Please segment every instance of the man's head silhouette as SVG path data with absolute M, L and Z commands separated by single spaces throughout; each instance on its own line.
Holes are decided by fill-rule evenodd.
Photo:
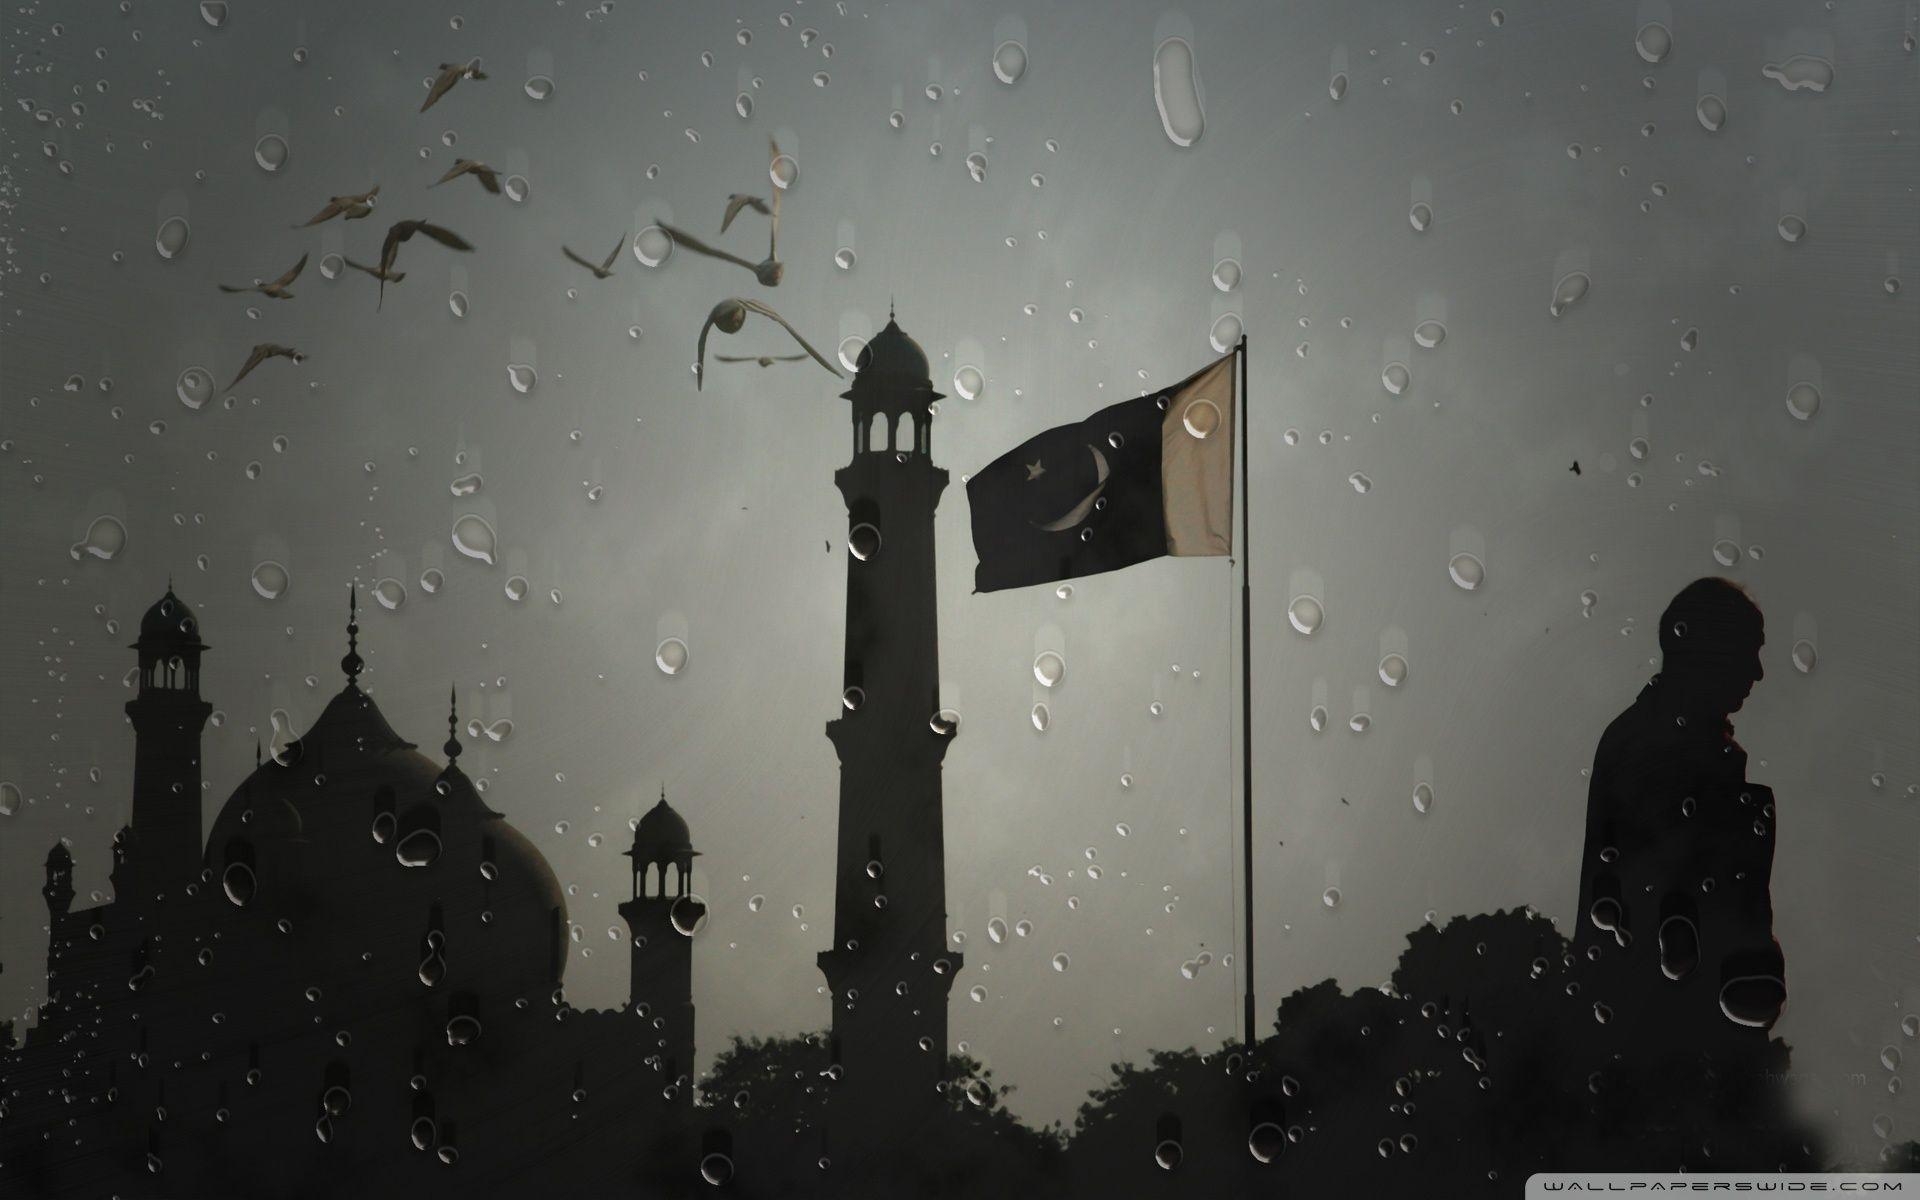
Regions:
M 1765 641 L 1763 614 L 1740 585 L 1722 577 L 1705 577 L 1692 582 L 1674 597 L 1662 615 L 1659 636 L 1662 659 L 1661 679 L 1667 686 L 1681 689 L 1690 699 L 1719 716 L 1738 711 L 1755 683 L 1765 676 L 1758 654 Z

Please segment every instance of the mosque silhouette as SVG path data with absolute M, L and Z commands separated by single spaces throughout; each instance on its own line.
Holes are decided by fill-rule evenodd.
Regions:
M 201 624 L 172 588 L 141 619 L 136 695 L 125 707 L 136 741 L 131 820 L 112 840 L 112 900 L 75 908 L 73 852 L 60 841 L 46 857 L 47 997 L 21 1043 L 0 1024 L 0 1197 L 660 1196 L 971 1196 L 1510 1195 L 1533 1169 L 1812 1169 L 1832 1160 L 1785 1102 L 1788 1049 L 1765 1030 L 1783 992 L 1754 996 L 1750 1020 L 1690 984 L 1698 939 L 1676 960 L 1674 914 L 1709 938 L 1722 904 L 1736 902 L 1741 945 L 1768 946 L 1771 795 L 1739 791 L 1739 830 L 1704 840 L 1682 824 L 1642 839 L 1691 854 L 1685 870 L 1738 882 L 1707 899 L 1658 900 L 1663 858 L 1636 876 L 1602 852 L 1594 889 L 1613 905 L 1570 940 L 1530 908 L 1431 923 L 1410 935 L 1390 984 L 1344 993 L 1330 980 L 1286 996 L 1257 1044 L 1155 1052 L 1146 1064 L 1116 1063 L 1067 1131 L 1021 1125 L 985 1067 L 947 1048 L 948 994 L 962 963 L 946 932 L 941 768 L 959 719 L 940 707 L 933 515 L 948 476 L 930 457 L 934 393 L 924 352 L 892 320 L 864 349 L 848 392 L 854 456 L 834 477 L 849 510 L 845 655 L 838 713 L 825 730 L 841 764 L 833 941 L 818 957 L 831 997 L 830 1029 L 797 1037 L 732 1040 L 698 1081 L 691 968 L 705 907 L 691 889 L 693 837 L 665 796 L 634 825 L 629 898 L 616 909 L 631 938 L 628 1000 L 608 1010 L 574 1008 L 562 986 L 574 925 L 550 864 L 461 770 L 457 712 L 437 762 L 395 732 L 365 690 L 352 604 L 342 688 L 304 735 L 255 765 L 203 831 Z M 1920 1149 L 1887 1141 L 1880 1162 L 1912 1170 Z M 1660 920 L 1637 945 L 1621 931 Z M 1745 757 L 1719 771 L 1737 789 Z

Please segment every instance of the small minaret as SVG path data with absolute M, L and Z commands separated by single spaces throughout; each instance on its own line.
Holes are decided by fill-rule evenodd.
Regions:
M 957 731 L 957 719 L 940 711 L 934 515 L 949 475 L 930 456 L 935 393 L 925 352 L 891 320 L 863 349 L 850 390 L 853 459 L 834 474 L 849 513 L 843 690 L 838 716 L 825 725 L 840 765 L 833 945 L 817 957 L 832 994 L 833 1053 L 843 1072 L 832 1106 L 875 1137 L 893 1136 L 925 1117 L 947 1072 L 948 994 L 963 958 L 946 944 L 942 762 Z
M 51 918 L 56 922 L 68 912 L 75 893 L 72 884 L 73 859 L 71 854 L 64 844 L 56 842 L 50 850 L 45 862 L 45 883 L 42 890 Z
M 138 654 L 138 693 L 125 707 L 136 734 L 131 830 L 127 851 L 131 875 L 145 891 L 161 891 L 193 881 L 201 868 L 203 855 L 200 736 L 212 707 L 199 696 L 200 653 L 209 648 L 201 642 L 199 624 L 191 609 L 170 590 L 146 612 L 141 622 L 139 640 L 131 646 Z
M 685 820 L 667 803 L 663 788 L 659 802 L 638 821 L 631 849 L 623 853 L 632 860 L 632 898 L 618 909 L 629 930 L 631 941 L 630 1003 L 636 1007 L 646 1005 L 648 1030 L 657 1032 L 657 1048 L 668 1083 L 692 1074 L 694 1053 L 694 1010 L 691 979 L 693 935 L 705 916 L 705 906 L 691 891 L 692 860 L 696 855 Z

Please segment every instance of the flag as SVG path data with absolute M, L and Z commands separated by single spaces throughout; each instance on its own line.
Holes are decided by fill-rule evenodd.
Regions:
M 1118 569 L 1161 556 L 1222 556 L 1232 553 L 1233 465 L 1237 354 L 1230 354 L 1162 391 L 1104 408 L 1081 422 L 1044 431 L 1004 454 L 968 480 L 967 488 L 977 560 L 974 590 L 984 592 L 1070 579 Z

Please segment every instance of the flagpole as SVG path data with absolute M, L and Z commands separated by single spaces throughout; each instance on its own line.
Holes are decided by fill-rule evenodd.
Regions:
M 1249 1054 L 1257 1042 L 1256 1029 L 1255 958 L 1253 879 L 1254 862 L 1253 817 L 1251 618 L 1249 571 L 1250 549 L 1250 489 L 1247 380 L 1248 376 L 1248 342 L 1244 332 L 1239 342 L 1239 421 L 1235 431 L 1239 441 L 1242 479 L 1241 508 L 1242 711 L 1243 805 L 1244 972 L 1245 976 L 1244 1018 L 1245 1043 Z

